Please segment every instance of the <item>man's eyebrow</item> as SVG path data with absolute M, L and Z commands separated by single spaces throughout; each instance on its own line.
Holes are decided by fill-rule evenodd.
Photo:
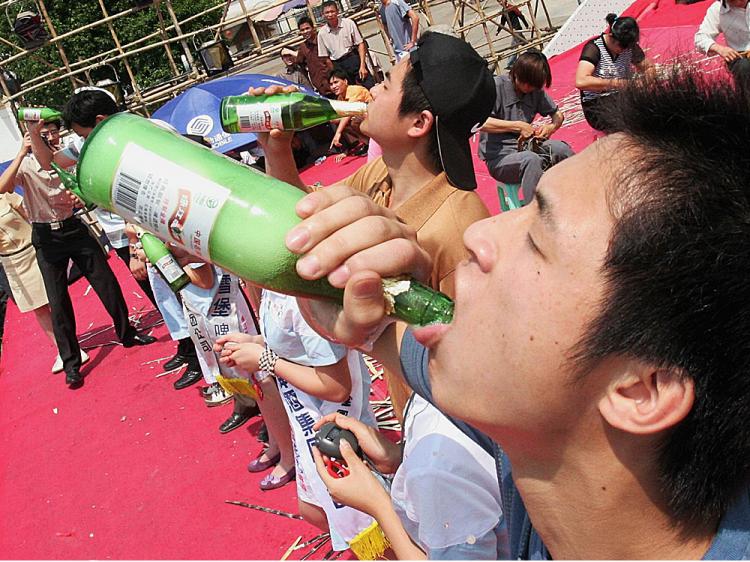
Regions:
M 556 230 L 556 225 L 549 200 L 546 197 L 543 192 L 537 190 L 535 196 L 539 212 L 542 219 L 548 226 L 552 230 Z

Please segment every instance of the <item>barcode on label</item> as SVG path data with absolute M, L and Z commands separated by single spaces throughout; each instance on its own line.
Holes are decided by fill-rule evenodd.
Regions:
M 241 115 L 239 116 L 240 128 L 242 130 L 248 131 L 252 129 L 257 129 L 256 119 L 251 119 L 249 116 Z
M 137 199 L 141 186 L 141 182 L 125 173 L 121 171 L 116 185 L 115 194 L 115 205 L 120 206 L 135 214 L 137 205 Z

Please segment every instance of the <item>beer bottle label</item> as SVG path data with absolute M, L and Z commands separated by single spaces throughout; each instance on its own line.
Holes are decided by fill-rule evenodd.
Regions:
M 42 119 L 41 115 L 42 111 L 41 109 L 24 109 L 24 120 L 31 121 L 37 121 Z
M 172 241 L 191 252 L 210 261 L 208 243 L 210 232 L 217 217 L 229 195 L 230 190 L 192 171 L 186 169 L 132 142 L 125 147 L 113 180 L 112 193 L 113 205 L 121 216 L 158 234 L 163 239 Z
M 236 108 L 240 129 L 244 132 L 259 132 L 268 131 L 274 128 L 279 129 L 284 129 L 284 125 L 282 119 L 282 108 L 280 104 L 258 103 L 251 104 L 238 104 Z
M 172 283 L 180 278 L 184 273 L 183 269 L 181 268 L 172 255 L 168 254 L 158 260 L 156 264 L 157 268 L 161 271 L 168 283 Z

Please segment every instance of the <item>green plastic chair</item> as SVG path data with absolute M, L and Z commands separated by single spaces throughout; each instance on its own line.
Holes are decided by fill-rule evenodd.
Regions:
M 507 211 L 520 208 L 526 203 L 519 198 L 520 184 L 505 184 L 498 181 L 497 186 L 499 200 L 502 211 Z

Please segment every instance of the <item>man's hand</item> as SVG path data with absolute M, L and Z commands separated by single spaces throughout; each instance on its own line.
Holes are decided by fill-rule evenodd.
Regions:
M 519 138 L 524 141 L 527 140 L 535 135 L 535 128 L 530 124 L 525 122 L 519 121 Z
M 431 257 L 418 244 L 415 229 L 401 222 L 392 211 L 373 202 L 369 197 L 346 186 L 338 185 L 306 195 L 298 202 L 296 210 L 303 221 L 287 234 L 286 243 L 289 250 L 303 256 L 296 264 L 297 272 L 302 278 L 311 280 L 326 277 L 333 286 L 344 289 L 344 309 L 325 303 L 297 299 L 308 320 L 313 320 L 314 328 L 351 347 L 363 346 L 380 328 L 385 315 L 385 305 L 381 278 L 407 274 L 423 281 L 429 277 L 432 269 Z
M 145 281 L 148 277 L 145 261 L 143 261 L 137 257 L 132 257 L 132 255 L 130 259 L 129 266 L 130 270 L 134 278 L 139 281 Z
M 18 154 L 23 157 L 31 151 L 31 137 L 29 132 L 25 132 L 22 143 Z
M 367 456 L 375 469 L 384 474 L 390 474 L 396 471 L 402 460 L 401 447 L 389 441 L 377 429 L 367 425 L 357 419 L 338 413 L 331 413 L 318 420 L 313 427 L 316 431 L 326 423 L 333 422 L 338 427 L 351 431 L 357 439 L 362 450 Z
M 359 68 L 358 74 L 360 79 L 363 81 L 366 79 L 369 73 L 365 64 L 361 64 Z
M 553 124 L 549 123 L 544 125 L 543 125 L 535 130 L 534 137 L 545 140 L 549 139 L 556 130 L 556 128 Z
M 738 59 L 742 56 L 735 50 L 729 47 L 721 45 L 715 43 L 711 49 L 724 59 L 724 61 L 728 63 Z
M 28 132 L 32 135 L 41 138 L 41 130 L 44 125 L 44 121 L 40 120 L 34 121 L 27 121 L 26 124 Z
M 339 148 L 342 146 L 341 141 L 341 134 L 337 131 L 334 136 L 329 147 L 330 150 L 333 150 L 335 148 Z
M 348 442 L 342 440 L 340 444 L 341 453 L 349 471 L 349 475 L 339 478 L 335 478 L 330 475 L 325 464 L 326 460 L 315 446 L 312 451 L 318 473 L 335 501 L 344 504 L 373 516 L 377 513 L 381 506 L 390 504 L 390 496 L 363 461 L 355 454 Z

